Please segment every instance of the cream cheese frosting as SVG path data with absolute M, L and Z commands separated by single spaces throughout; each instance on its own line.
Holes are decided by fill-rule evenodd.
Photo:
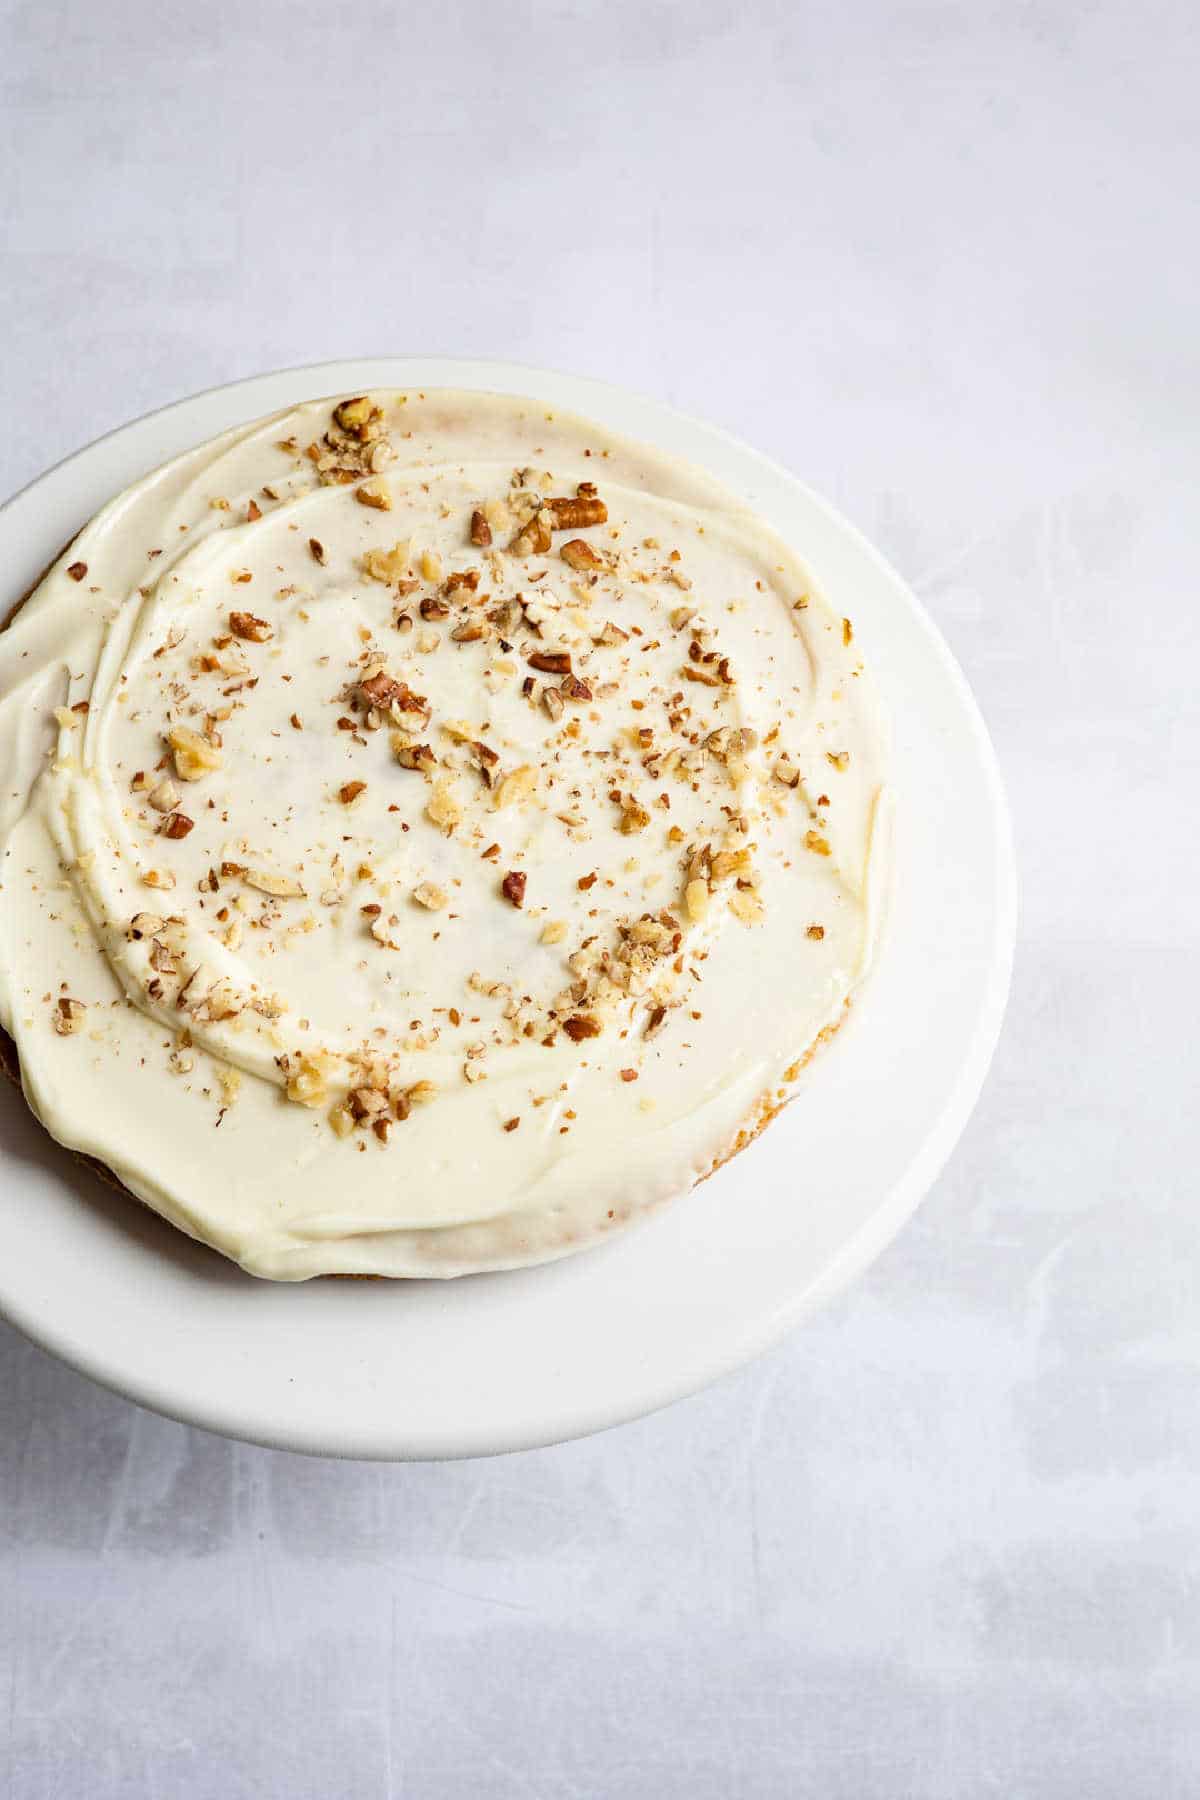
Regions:
M 810 1048 L 837 1023 L 872 959 L 887 865 L 886 737 L 849 618 L 831 608 L 794 552 L 706 474 L 536 402 L 487 394 L 383 392 L 315 401 L 222 435 L 133 485 L 87 525 L 0 636 L 0 1021 L 16 1043 L 27 1100 L 56 1140 L 98 1159 L 150 1207 L 259 1276 L 295 1281 L 324 1273 L 447 1275 L 538 1262 L 584 1246 L 695 1184 L 792 1093 Z

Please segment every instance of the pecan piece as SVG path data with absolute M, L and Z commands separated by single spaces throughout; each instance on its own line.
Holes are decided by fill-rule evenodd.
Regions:
M 477 547 L 489 547 L 492 543 L 492 531 L 485 514 L 482 510 L 477 508 L 472 513 L 470 525 L 470 542 Z
M 480 772 L 486 786 L 491 789 L 494 779 L 494 772 L 499 762 L 498 754 L 482 741 L 472 739 L 468 745 L 468 755 L 472 765 Z
M 61 995 L 57 1002 L 57 1010 L 52 1016 L 53 1029 L 59 1035 L 72 1035 L 80 1029 L 86 1010 L 86 1003 Z
M 559 692 L 565 699 L 581 702 L 590 701 L 593 697 L 592 689 L 586 681 L 572 674 L 568 674 L 559 685 Z
M 88 573 L 88 565 L 80 560 L 69 565 L 66 571 L 67 575 L 75 582 L 81 582 Z
M 320 565 L 324 565 L 326 561 L 326 552 L 322 542 L 315 537 L 309 537 L 308 546 L 313 559 Z
M 551 513 L 555 522 L 555 529 L 579 529 L 607 522 L 608 516 L 606 504 L 595 495 L 578 495 L 574 498 L 552 497 L 545 502 L 545 509 Z
M 355 498 L 363 506 L 383 511 L 391 510 L 392 504 L 391 495 L 386 483 L 376 477 L 362 483 L 356 490 Z
M 267 621 L 247 612 L 233 611 L 229 614 L 229 628 L 235 636 L 243 640 L 261 643 L 270 639 L 273 634 L 271 626 Z
M 537 651 L 530 654 L 526 659 L 531 667 L 545 673 L 564 675 L 571 675 L 571 655 L 564 651 Z
M 575 1043 L 599 1036 L 601 1032 L 601 1025 L 591 1014 L 573 1014 L 564 1021 L 563 1029 L 568 1037 Z
M 159 828 L 160 834 L 171 840 L 178 840 L 187 836 L 194 827 L 194 821 L 184 814 L 178 811 L 173 811 L 165 816 L 162 824 Z
M 396 760 L 402 767 L 426 774 L 431 772 L 436 766 L 436 757 L 428 743 L 414 745 L 399 745 L 394 752 Z
M 605 567 L 603 560 L 584 539 L 575 538 L 560 546 L 560 557 L 573 569 L 580 572 L 599 571 Z
M 524 899 L 527 879 L 526 873 L 522 871 L 511 871 L 504 876 L 501 885 L 501 889 L 504 896 L 515 908 L 522 908 Z
M 543 554 L 551 548 L 551 528 L 547 508 L 539 509 L 513 539 L 509 547 L 512 553 L 519 556 L 527 556 L 531 554 Z
M 343 401 L 333 411 L 334 422 L 345 432 L 361 441 L 369 435 L 372 426 L 377 426 L 382 417 L 382 411 L 366 396 L 358 396 Z
M 450 609 L 441 599 L 430 596 L 422 599 L 419 604 L 419 611 L 422 618 L 430 622 L 443 620 L 449 616 Z

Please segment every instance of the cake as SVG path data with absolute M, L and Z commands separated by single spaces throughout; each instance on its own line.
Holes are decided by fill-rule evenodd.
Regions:
M 175 1225 L 265 1279 L 326 1275 L 448 1276 L 546 1261 L 594 1243 L 690 1188 L 742 1146 L 795 1092 L 812 1052 L 839 1024 L 871 964 L 886 881 L 886 737 L 847 605 L 831 607 L 794 551 L 706 473 L 530 399 L 430 389 L 319 399 L 231 431 L 167 464 L 114 499 L 71 543 L 0 635 L 0 1016 L 27 1100 L 45 1128 Z

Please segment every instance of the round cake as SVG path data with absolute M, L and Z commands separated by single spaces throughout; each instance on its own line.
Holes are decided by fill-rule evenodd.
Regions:
M 867 973 L 877 936 L 887 865 L 886 740 L 846 603 L 832 609 L 793 550 L 707 474 L 530 399 L 433 390 L 324 398 L 232 431 L 170 463 L 114 499 L 71 544 L 0 636 L 0 1011 L 28 1102 L 48 1131 L 180 1228 L 262 1277 L 293 1281 L 323 1274 L 445 1276 L 538 1263 L 590 1245 L 706 1176 L 778 1111 Z

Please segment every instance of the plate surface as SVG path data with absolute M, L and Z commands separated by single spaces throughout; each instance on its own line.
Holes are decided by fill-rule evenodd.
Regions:
M 544 1268 L 444 1282 L 266 1284 L 244 1275 L 102 1183 L 46 1138 L 14 1091 L 0 1095 L 0 1313 L 46 1349 L 145 1406 L 222 1433 L 308 1453 L 391 1459 L 478 1455 L 546 1444 L 622 1422 L 695 1390 L 775 1343 L 804 1313 L 843 1287 L 895 1234 L 935 1179 L 966 1123 L 992 1056 L 1007 996 L 1017 909 L 1011 831 L 994 753 L 963 675 L 918 601 L 858 532 L 777 465 L 716 429 L 603 383 L 506 364 L 433 358 L 385 358 L 332 363 L 255 378 L 191 398 L 112 433 L 41 477 L 0 511 L 1 617 L 80 526 L 114 493 L 161 462 L 233 425 L 310 397 L 371 387 L 455 386 L 534 395 L 700 464 L 742 496 L 796 546 L 835 607 L 849 614 L 893 721 L 897 880 L 876 968 L 848 1023 L 813 1065 L 796 1100 L 763 1136 L 699 1189 L 610 1244 Z

